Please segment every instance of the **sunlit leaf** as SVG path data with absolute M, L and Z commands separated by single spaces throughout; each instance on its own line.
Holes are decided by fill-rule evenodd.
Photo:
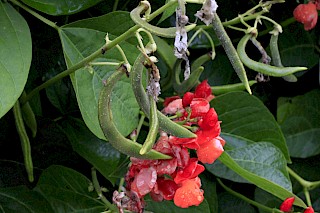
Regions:
M 0 1 L 0 21 L 1 25 L 0 30 L 0 101 L 0 118 L 9 111 L 9 110 L 14 104 L 20 96 L 23 90 L 27 80 L 32 56 L 32 51 L 31 36 L 29 28 L 25 20 L 9 3 L 4 3 Z

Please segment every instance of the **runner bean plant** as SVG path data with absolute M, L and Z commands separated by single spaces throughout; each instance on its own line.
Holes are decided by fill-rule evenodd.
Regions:
M 319 41 L 320 31 L 317 27 L 320 5 L 320 0 L 290 1 L 281 0 L 241 1 L 197 0 L 135 1 L 121 0 L 107 1 L 97 0 L 69 1 L 27 0 L 0 1 L 0 168 L 0 212 L 173 212 L 298 212 L 311 213 L 320 211 L 320 140 Z

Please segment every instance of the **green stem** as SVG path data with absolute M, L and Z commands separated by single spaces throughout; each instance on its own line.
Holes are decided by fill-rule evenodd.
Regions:
M 91 173 L 92 178 L 93 186 L 98 195 L 100 200 L 108 207 L 108 209 L 112 210 L 116 212 L 117 210 L 117 209 L 114 205 L 109 202 L 103 194 L 101 190 L 101 188 L 97 178 L 96 169 L 93 167 L 92 166 Z
M 12 3 L 20 7 L 38 19 L 51 27 L 59 31 L 60 27 L 56 25 L 57 24 L 49 20 L 32 10 L 27 7 L 16 0 L 10 0 Z
M 140 27 L 136 25 L 127 30 L 127 31 L 110 42 L 104 45 L 93 53 L 76 64 L 45 82 L 34 89 L 24 98 L 20 100 L 22 105 L 28 101 L 41 90 L 48 87 L 63 78 L 67 76 L 81 68 L 85 66 L 98 57 L 103 53 L 108 50 L 112 48 L 121 42 L 132 36 Z M 150 13 L 149 19 L 150 21 L 160 14 L 164 12 L 167 8 L 176 3 L 175 1 L 171 1 L 173 2 L 169 2 L 151 14 Z M 12 0 L 10 1 L 16 2 L 16 0 Z
M 250 199 L 243 195 L 235 191 L 234 191 L 230 188 L 223 184 L 221 180 L 217 178 L 217 182 L 229 193 L 247 202 L 252 205 L 253 205 L 262 210 L 272 213 L 281 213 L 282 211 L 265 206 L 255 201 Z
M 287 165 L 286 169 L 287 167 L 287 170 L 291 176 L 295 179 L 305 188 L 309 188 L 312 184 L 311 182 L 305 180 L 301 177 L 289 167 Z
M 112 11 L 116 11 L 118 6 L 119 0 L 115 0 L 114 2 Z

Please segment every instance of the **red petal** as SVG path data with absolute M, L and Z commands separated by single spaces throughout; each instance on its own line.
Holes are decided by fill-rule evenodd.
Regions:
M 224 150 L 222 145 L 221 144 L 220 140 L 215 138 L 215 139 L 201 145 L 199 149 L 197 151 L 198 160 L 204 163 L 212 164 L 216 159 L 220 157 Z
M 157 182 L 158 186 L 158 190 L 163 194 L 163 198 L 166 200 L 172 200 L 176 191 L 179 187 L 178 186 L 174 181 L 169 179 L 159 178 Z
M 303 213 L 314 213 L 314 210 L 311 206 L 309 207 L 303 211 L 305 212 Z
M 212 95 L 212 91 L 210 85 L 208 84 L 208 80 L 205 80 L 203 81 L 196 87 L 195 92 L 195 98 L 203 98 L 209 100 L 207 101 L 213 100 L 211 99 L 215 97 Z M 207 99 L 209 98 L 210 100 Z
M 177 165 L 177 159 L 175 158 L 173 158 L 169 160 L 159 160 L 159 165 L 156 166 L 156 170 L 158 175 L 162 175 L 167 174 L 169 175 L 176 171 Z
M 194 93 L 190 92 L 186 92 L 183 97 L 182 100 L 183 107 L 185 107 L 189 106 L 191 102 L 194 97 Z
M 187 208 L 194 205 L 197 206 L 202 202 L 204 198 L 203 194 L 203 190 L 200 189 L 200 185 L 199 183 L 200 179 L 197 177 L 198 178 L 185 180 L 182 184 L 182 186 L 176 190 L 176 192 L 174 196 L 174 202 L 176 206 L 183 208 Z
M 187 148 L 193 149 L 197 149 L 199 146 L 197 142 L 197 139 L 195 138 L 179 138 L 174 136 L 170 136 L 169 138 L 169 142 L 173 144 L 180 145 L 181 145 Z
M 202 98 L 194 98 L 191 102 L 190 106 L 191 108 L 191 118 L 200 117 L 201 117 L 205 116 L 207 112 L 208 112 L 210 108 L 210 104 L 209 103 L 206 99 Z
M 191 158 L 189 161 L 188 165 L 182 170 L 178 171 L 178 172 L 175 178 L 174 179 L 175 183 L 179 184 L 188 179 L 193 179 L 198 176 L 201 172 L 203 172 L 205 168 L 202 165 L 198 164 L 198 159 L 196 158 Z
M 177 99 L 181 99 L 180 98 L 179 96 L 171 96 L 173 97 L 169 97 L 165 98 L 164 103 L 163 102 L 164 107 L 167 107 L 169 104 L 170 103 L 175 100 Z
M 182 105 L 182 99 L 178 98 L 180 99 L 176 99 L 172 101 L 163 109 L 163 113 L 166 114 L 173 114 L 171 115 L 178 113 L 176 112 L 181 112 L 179 113 L 183 114 L 185 110 L 184 109 Z
M 203 118 L 202 120 L 201 118 L 201 122 L 198 122 L 198 124 L 201 128 L 202 129 L 207 130 L 213 128 L 214 128 L 218 121 L 218 116 L 215 110 L 213 109 L 215 108 L 210 108 L 209 110 Z
M 290 198 L 285 199 L 281 205 L 280 208 L 281 211 L 286 212 L 290 212 L 292 208 L 293 203 L 294 203 L 295 198 L 293 197 L 288 197 Z
M 299 4 L 295 9 L 293 12 L 294 18 L 299 22 L 303 23 L 304 25 L 304 29 L 306 30 L 310 30 L 314 28 L 317 22 L 318 16 L 317 7 L 314 3 L 310 1 L 308 4 Z

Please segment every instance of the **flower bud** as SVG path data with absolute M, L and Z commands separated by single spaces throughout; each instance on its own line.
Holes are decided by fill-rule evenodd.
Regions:
M 290 198 L 285 199 L 281 205 L 280 208 L 281 211 L 286 212 L 290 212 L 292 208 L 293 203 L 294 203 L 295 198 L 293 197 L 288 197 Z

